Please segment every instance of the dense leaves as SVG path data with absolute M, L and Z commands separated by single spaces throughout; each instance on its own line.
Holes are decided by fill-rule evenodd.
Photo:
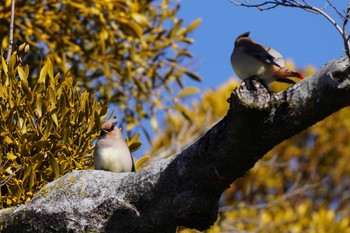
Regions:
M 15 42 L 26 42 L 33 48 L 27 57 L 26 61 L 31 68 L 29 72 L 37 72 L 41 61 L 45 57 L 49 57 L 61 73 L 65 73 L 69 70 L 80 89 L 96 93 L 97 97 L 106 101 L 116 104 L 118 113 L 128 125 L 128 130 L 140 125 L 142 119 L 155 119 L 156 109 L 165 109 L 174 105 L 173 98 L 173 84 L 178 83 L 182 88 L 184 75 L 194 80 L 201 80 L 198 76 L 186 68 L 184 62 L 193 56 L 188 52 L 187 46 L 193 42 L 187 35 L 199 25 L 200 20 L 196 20 L 185 28 L 183 21 L 176 16 L 179 10 L 179 4 L 172 3 L 167 0 L 158 1 L 144 0 L 139 1 L 131 0 L 90 0 L 86 1 L 74 0 L 30 1 L 21 0 L 16 1 Z M 4 4 L 0 5 L 0 37 L 2 48 L 6 48 L 8 43 L 8 28 L 10 16 L 10 0 L 6 0 Z
M 15 52 L 11 58 L 9 64 L 6 64 L 5 59 L 1 56 L 0 73 L 0 183 L 1 188 L 0 195 L 0 208 L 14 205 L 28 201 L 32 196 L 36 192 L 45 184 L 73 169 L 82 169 L 91 166 L 92 162 L 91 152 L 93 140 L 98 136 L 100 122 L 105 116 L 108 110 L 107 105 L 97 102 L 92 95 L 87 92 L 79 93 L 70 75 L 55 74 L 51 60 L 47 58 L 38 74 L 30 74 L 30 66 L 20 63 Z M 28 84 L 28 80 L 32 80 L 32 85 Z
M 146 134 L 149 129 L 140 125 L 141 120 L 150 120 L 152 128 L 158 129 L 156 110 L 167 109 L 177 103 L 174 85 L 184 88 L 183 76 L 197 81 L 201 79 L 182 65 L 191 56 L 186 47 L 193 42 L 187 35 L 199 25 L 200 20 L 196 20 L 186 27 L 177 16 L 179 5 L 167 1 L 134 0 L 38 1 L 16 0 L 14 41 L 15 51 L 8 65 L 2 57 L 0 76 L 0 178 L 0 208 L 14 205 L 28 201 L 32 195 L 46 183 L 71 170 L 87 168 L 92 165 L 91 152 L 93 148 L 92 142 L 96 139 L 101 121 L 108 113 L 108 104 L 113 103 L 114 112 L 121 121 L 122 127 L 128 131 L 139 125 Z M 0 38 L 2 53 L 7 50 L 11 0 L 6 0 L 0 6 Z M 140 148 L 139 134 L 127 140 L 130 150 L 134 151 Z M 182 97 L 196 93 L 198 90 L 189 88 L 180 93 Z

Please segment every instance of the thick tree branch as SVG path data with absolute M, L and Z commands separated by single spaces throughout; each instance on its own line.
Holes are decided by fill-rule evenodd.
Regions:
M 259 85 L 257 92 L 247 90 L 244 84 L 231 94 L 229 111 L 225 117 L 194 143 L 179 154 L 153 164 L 137 173 L 115 173 L 100 171 L 74 171 L 52 182 L 42 189 L 29 203 L 14 208 L 2 210 L 0 214 L 0 231 L 5 232 L 121 232 L 175 232 L 176 226 L 181 225 L 202 230 L 209 227 L 217 219 L 218 200 L 222 192 L 234 181 L 245 174 L 267 152 L 282 141 L 300 132 L 345 106 L 350 106 L 350 65 L 347 57 L 343 57 L 328 64 L 315 74 L 283 92 L 270 95 L 263 86 Z

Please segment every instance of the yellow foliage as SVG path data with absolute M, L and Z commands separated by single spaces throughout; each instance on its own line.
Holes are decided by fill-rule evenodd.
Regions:
M 269 207 L 260 208 L 260 207 L 247 206 L 250 210 L 248 213 L 245 208 L 237 208 L 224 214 L 213 229 L 206 230 L 207 233 L 222 232 L 252 232 L 267 233 L 272 232 L 276 233 L 281 232 L 291 232 L 295 233 L 314 232 L 350 232 L 349 216 L 338 221 L 333 210 L 323 208 L 315 210 L 312 210 L 312 202 L 307 200 L 299 205 L 293 207 L 288 203 L 281 202 Z M 220 226 L 220 231 L 216 228 Z
M 184 146 L 194 141 L 198 136 L 200 134 L 204 132 L 221 117 L 226 113 L 229 105 L 227 99 L 234 88 L 238 87 L 239 83 L 234 80 L 230 80 L 228 83 L 218 88 L 216 91 L 208 90 L 204 92 L 201 102 L 195 101 L 190 108 L 182 105 L 176 106 L 169 110 L 166 118 L 169 126 L 163 130 L 162 134 L 152 141 L 152 152 L 151 154 L 164 156 L 169 156 L 177 152 L 180 145 Z
M 11 58 L 8 65 L 1 55 L 0 76 L 0 153 L 7 156 L 0 156 L 0 208 L 11 206 L 26 202 L 45 184 L 74 169 L 83 169 L 89 167 L 92 163 L 91 153 L 92 149 L 91 143 L 97 136 L 99 132 L 98 128 L 100 123 L 108 111 L 107 106 L 94 100 L 94 96 L 86 92 L 80 94 L 77 90 L 70 75 L 55 74 L 51 60 L 47 58 L 38 74 L 30 75 L 29 66 L 21 63 L 16 51 Z
M 153 128 L 158 129 L 155 113 L 157 109 L 167 109 L 175 105 L 173 96 L 169 98 L 170 86 L 177 82 L 182 88 L 184 76 L 199 82 L 200 77 L 188 69 L 186 65 L 186 59 L 191 59 L 192 55 L 188 50 L 188 46 L 194 42 L 189 36 L 191 32 L 197 28 L 202 20 L 196 19 L 187 26 L 177 16 L 179 9 L 179 3 L 166 0 L 156 1 L 142 0 L 138 1 L 130 0 L 98 0 L 84 1 L 78 0 L 44 1 L 33 0 L 30 4 L 18 3 L 16 8 L 14 41 L 24 41 L 33 48 L 24 61 L 31 67 L 30 74 L 38 71 L 33 67 L 40 67 L 40 58 L 47 57 L 54 61 L 56 69 L 63 74 L 69 70 L 80 90 L 94 91 L 98 98 L 118 105 L 118 115 L 123 116 L 125 129 L 131 130 L 136 126 L 140 126 L 143 119 L 152 119 Z M 0 36 L 2 49 L 7 49 L 10 12 L 8 7 L 0 3 Z M 196 92 L 188 89 L 181 95 L 186 95 Z M 162 103 L 154 105 L 155 99 Z

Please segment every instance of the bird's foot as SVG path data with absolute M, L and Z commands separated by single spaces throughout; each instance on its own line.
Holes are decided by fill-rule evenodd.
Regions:
M 252 91 L 258 91 L 259 85 L 260 84 L 268 90 L 268 92 L 270 92 L 269 88 L 266 82 L 258 77 L 257 76 L 253 76 L 244 80 L 245 85 L 247 86 L 247 90 Z

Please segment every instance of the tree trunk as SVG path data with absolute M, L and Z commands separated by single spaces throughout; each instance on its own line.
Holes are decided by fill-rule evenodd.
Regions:
M 244 83 L 232 93 L 229 99 L 230 105 L 227 115 L 203 136 L 179 154 L 155 163 L 136 173 L 116 173 L 92 170 L 71 172 L 47 185 L 27 204 L 12 208 L 1 210 L 0 215 L 0 231 L 7 232 L 110 232 L 130 233 L 134 232 L 165 233 L 175 232 L 177 226 L 180 225 L 201 230 L 208 228 L 216 220 L 218 212 L 218 200 L 223 191 L 234 181 L 245 174 L 259 159 L 276 145 L 309 127 L 340 109 L 350 104 L 350 65 L 347 56 L 329 63 L 316 73 L 283 92 L 271 94 L 258 82 L 252 81 L 257 87 L 257 91 L 249 91 Z

